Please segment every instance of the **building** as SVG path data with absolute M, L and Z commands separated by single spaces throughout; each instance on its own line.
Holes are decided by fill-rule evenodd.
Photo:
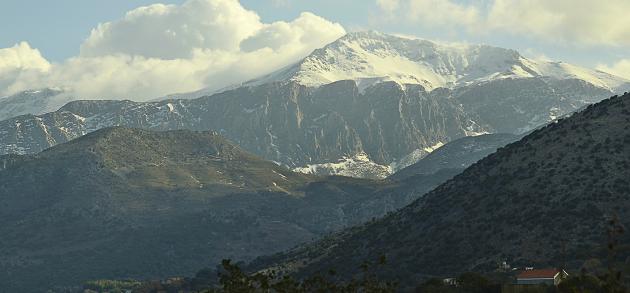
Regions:
M 445 278 L 444 280 L 443 278 L 443 283 L 448 286 L 458 286 L 459 284 L 457 278 Z
M 517 275 L 517 285 L 538 285 L 542 284 L 553 285 L 558 285 L 562 280 L 568 276 L 565 270 L 551 269 L 529 269 L 524 271 L 523 271 Z

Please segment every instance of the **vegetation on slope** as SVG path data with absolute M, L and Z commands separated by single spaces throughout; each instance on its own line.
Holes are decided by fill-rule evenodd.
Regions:
M 294 173 L 284 167 L 249 154 L 214 132 L 173 131 L 160 132 L 123 128 L 111 128 L 98 131 L 35 155 L 0 157 L 0 234 L 0 282 L 5 290 L 28 291 L 77 284 L 89 279 L 142 279 L 191 274 L 226 257 L 238 260 L 249 260 L 255 257 L 284 250 L 348 226 L 358 224 L 401 207 L 452 176 L 424 178 L 425 185 L 408 188 L 401 183 L 337 177 L 320 177 Z
M 630 94 L 606 100 L 570 117 L 536 131 L 517 142 L 500 149 L 397 213 L 359 227 L 352 228 L 317 242 L 282 254 L 260 259 L 252 264 L 253 268 L 271 267 L 302 276 L 309 276 L 332 267 L 337 268 L 339 274 L 349 277 L 356 273 L 356 268 L 362 260 L 384 255 L 396 265 L 383 268 L 386 277 L 395 276 L 402 280 L 415 280 L 437 276 L 450 276 L 469 271 L 491 271 L 503 260 L 515 266 L 534 266 L 539 267 L 558 266 L 566 255 L 566 267 L 578 268 L 588 259 L 602 257 L 605 253 L 605 229 L 607 218 L 617 213 L 622 224 L 628 226 L 630 217 L 630 149 Z

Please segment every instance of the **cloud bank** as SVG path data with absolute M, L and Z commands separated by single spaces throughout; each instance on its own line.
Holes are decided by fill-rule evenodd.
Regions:
M 190 0 L 181 5 L 170 5 L 156 4 L 138 8 L 128 12 L 123 19 L 99 24 L 81 46 L 79 55 L 60 63 L 49 63 L 41 54 L 26 43 L 21 43 L 11 48 L 0 49 L 0 95 L 7 95 L 23 90 L 47 87 L 61 87 L 70 94 L 83 99 L 121 99 L 146 100 L 178 92 L 188 92 L 207 87 L 217 89 L 254 78 L 295 62 L 315 49 L 333 41 L 346 33 L 343 27 L 311 13 L 303 13 L 293 21 L 285 22 L 263 23 L 255 12 L 247 10 L 236 0 Z
M 622 59 L 618 61 L 611 65 L 603 64 L 599 64 L 596 68 L 596 69 L 616 75 L 630 80 L 630 59 Z
M 630 11 L 630 1 L 624 0 L 611 0 L 603 1 L 581 0 L 476 0 L 465 1 L 445 0 L 376 0 L 376 4 L 386 13 L 391 16 L 391 20 L 402 20 L 432 27 L 447 27 L 465 30 L 470 33 L 485 34 L 499 32 L 510 33 L 520 36 L 537 37 L 547 41 L 562 42 L 572 45 L 587 45 L 626 46 L 630 45 L 630 19 L 625 12 Z

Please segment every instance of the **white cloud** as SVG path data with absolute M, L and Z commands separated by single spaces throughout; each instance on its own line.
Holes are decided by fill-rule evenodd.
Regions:
M 627 16 L 627 11 L 630 11 L 630 1 L 624 0 L 609 0 L 603 1 L 581 0 L 495 0 L 490 10 L 488 17 L 489 26 L 496 30 L 507 30 L 511 32 L 522 34 L 532 34 L 545 39 L 589 45 L 630 46 L 630 20 Z
M 390 14 L 394 12 L 399 9 L 401 0 L 377 0 L 377 5 L 383 10 Z
M 81 56 L 97 56 L 114 54 L 118 53 L 168 59 L 183 58 L 189 58 L 195 48 L 233 50 L 238 49 L 239 43 L 244 39 L 255 34 L 263 25 L 255 12 L 246 10 L 237 0 L 190 0 L 180 6 L 159 4 L 138 8 L 127 13 L 122 20 L 101 24 L 93 30 L 90 36 L 81 47 Z
M 622 77 L 623 77 L 630 80 L 630 59 L 622 59 L 611 65 L 603 64 L 601 64 L 597 65 L 596 69 L 615 75 Z
M 306 12 L 301 14 L 298 18 L 289 23 L 285 22 L 275 22 L 265 26 L 254 35 L 244 40 L 241 44 L 242 49 L 249 52 L 263 48 L 269 48 L 275 50 L 284 49 L 288 47 L 299 46 L 303 46 L 302 50 L 311 50 L 321 46 L 331 40 L 335 40 L 345 33 L 344 28 L 339 24 L 334 24 L 329 22 L 322 18 L 311 13 Z M 328 41 L 322 43 L 322 39 Z
M 11 61 L 12 72 L 23 71 L 35 66 L 38 70 L 27 75 L 16 75 L 2 71 L 4 59 L 13 60 L 17 58 L 4 58 L 0 52 L 0 76 L 11 76 L 11 84 L 1 87 L 7 89 L 4 94 L 40 87 L 62 87 L 71 94 L 83 99 L 112 98 L 128 98 L 136 100 L 147 100 L 173 93 L 194 91 L 206 87 L 217 89 L 254 78 L 295 62 L 315 49 L 333 41 L 346 33 L 343 27 L 310 13 L 304 13 L 290 22 L 279 21 L 270 24 L 262 23 L 257 13 L 244 9 L 237 0 L 190 0 L 181 5 L 166 5 L 158 4 L 138 8 L 128 12 L 123 19 L 97 25 L 81 47 L 81 54 L 57 64 L 50 64 L 24 42 L 22 46 L 31 50 L 33 55 L 42 59 L 33 63 Z
M 38 50 L 31 48 L 29 44 L 25 42 L 22 42 L 10 48 L 0 49 L 0 73 L 2 73 L 18 69 L 23 70 L 32 70 L 47 71 L 50 67 L 50 63 L 44 58 L 42 56 Z
M 405 16 L 401 19 L 429 26 L 458 28 L 480 34 L 502 32 L 524 36 L 541 38 L 549 41 L 564 42 L 575 45 L 591 45 L 624 46 L 630 45 L 630 19 L 626 15 L 630 8 L 630 1 L 624 0 L 608 0 L 604 1 L 578 0 L 475 0 L 464 1 L 444 0 L 376 0 L 377 5 L 386 12 Z
M 479 21 L 479 11 L 475 6 L 456 3 L 449 0 L 423 0 L 419 1 L 409 1 L 408 7 L 405 7 L 409 13 L 409 17 L 416 20 L 421 20 L 432 25 L 439 26 L 448 26 L 454 23 L 461 25 L 469 29 L 475 28 Z
M 31 79 L 39 74 L 48 72 L 50 70 L 51 64 L 43 57 L 38 50 L 31 48 L 29 44 L 25 42 L 22 42 L 12 47 L 8 48 L 0 49 L 0 94 L 6 94 L 14 90 L 15 87 L 21 87 L 16 84 L 26 80 Z
M 463 27 L 470 30 L 477 27 L 480 21 L 479 9 L 473 5 L 464 4 L 450 0 L 376 0 L 377 6 L 389 16 L 391 20 L 397 21 L 402 20 L 420 23 L 425 26 L 446 28 L 457 27 Z

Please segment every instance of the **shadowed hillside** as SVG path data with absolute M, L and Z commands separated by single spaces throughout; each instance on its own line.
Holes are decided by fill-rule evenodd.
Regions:
M 0 236 L 0 282 L 5 290 L 28 291 L 77 284 L 89 279 L 156 278 L 177 275 L 189 275 L 226 257 L 238 260 L 248 260 L 261 255 L 288 249 L 299 243 L 315 239 L 327 233 L 377 217 L 403 206 L 454 175 L 425 176 L 421 185 L 408 188 L 396 182 L 366 180 L 341 177 L 320 177 L 295 173 L 286 168 L 249 154 L 214 132 L 177 131 L 159 132 L 122 128 L 107 128 L 35 155 L 0 157 Z
M 383 270 L 386 275 L 407 282 L 433 276 L 450 276 L 467 271 L 493 271 L 499 261 L 505 260 L 514 265 L 543 267 L 560 265 L 564 250 L 568 268 L 579 268 L 586 259 L 602 256 L 605 252 L 607 219 L 616 213 L 624 226 L 630 223 L 630 94 L 606 100 L 570 117 L 536 131 L 519 141 L 500 149 L 400 211 L 375 222 L 349 229 L 318 242 L 275 256 L 259 259 L 252 267 L 275 267 L 304 276 L 334 268 L 343 277 L 356 273 L 363 260 L 373 260 L 384 254 L 393 265 Z
M 506 145 L 519 139 L 520 135 L 504 134 L 485 134 L 485 135 L 465 137 L 450 142 L 431 153 L 417 162 L 397 172 L 388 178 L 395 180 L 402 180 L 418 174 L 432 174 L 444 169 L 464 169 L 488 155 L 495 152 L 498 148 Z

